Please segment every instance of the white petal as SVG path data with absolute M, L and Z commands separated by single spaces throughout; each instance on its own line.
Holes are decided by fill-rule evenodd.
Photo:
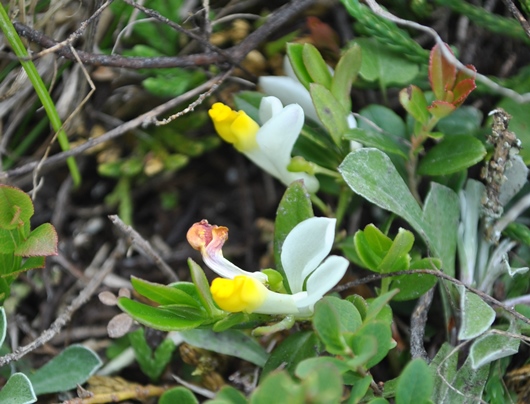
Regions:
M 267 97 L 264 97 L 261 101 L 260 105 L 259 112 L 260 123 L 263 125 L 275 115 L 279 114 L 283 110 L 283 106 L 281 102 L 278 98 L 271 96 Z
M 348 260 L 343 257 L 332 255 L 325 260 L 309 277 L 307 281 L 307 289 L 308 297 L 298 302 L 300 308 L 307 307 L 312 311 L 314 304 L 319 300 L 342 279 L 347 269 L 349 264 Z
M 244 153 L 248 158 L 261 168 L 279 180 L 287 186 L 296 180 L 302 179 L 309 192 L 313 193 L 317 191 L 319 186 L 318 180 L 313 176 L 306 173 L 297 173 L 288 171 L 287 168 L 291 160 L 292 149 L 298 137 L 303 126 L 304 118 L 304 114 L 302 108 L 296 104 L 291 104 L 275 113 L 259 130 L 256 136 L 256 140 L 258 147 L 245 152 Z M 271 99 L 260 109 L 277 109 L 279 101 L 276 102 L 274 97 L 266 97 Z
M 352 113 L 350 113 L 347 118 L 348 127 L 351 129 L 356 128 L 357 128 L 357 123 L 355 118 Z
M 267 282 L 268 278 L 264 273 L 260 272 L 249 272 L 245 271 L 234 264 L 228 260 L 221 254 L 215 255 L 217 256 L 203 255 L 203 261 L 210 269 L 223 278 L 232 279 L 236 276 L 241 275 L 247 276 L 255 279 L 263 283 Z
M 322 261 L 329 253 L 332 247 L 334 239 L 336 219 L 318 217 L 314 217 L 305 220 L 298 224 L 293 229 L 287 236 L 283 244 L 281 254 L 281 261 L 292 293 L 302 292 L 303 284 L 306 277 L 317 268 Z
M 316 122 L 321 124 L 312 101 L 309 91 L 299 82 L 289 77 L 277 76 L 261 76 L 259 80 L 258 84 L 266 94 L 279 98 L 284 105 L 294 104 L 298 104 L 303 108 L 305 115 Z
M 283 65 L 284 71 L 286 76 L 298 82 L 300 82 L 299 81 L 295 73 L 289 58 L 288 56 L 284 56 Z
M 297 300 L 304 299 L 307 295 L 305 291 L 300 294 L 294 295 L 286 294 L 282 294 L 274 292 L 269 291 L 266 296 L 264 303 L 253 311 L 253 313 L 268 314 L 276 315 L 283 314 L 287 315 L 290 314 L 300 314 L 301 312 L 298 308 Z
M 298 105 L 294 104 L 286 107 L 263 125 L 258 132 L 256 136 L 256 141 L 260 150 L 269 158 L 271 164 L 275 166 L 277 173 L 286 172 L 291 159 L 291 152 L 303 126 L 304 120 L 304 114 L 302 108 Z

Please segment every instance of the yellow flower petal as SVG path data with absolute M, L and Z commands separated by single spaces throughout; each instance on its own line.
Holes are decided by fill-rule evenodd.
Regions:
M 220 137 L 227 142 L 233 144 L 237 150 L 243 152 L 251 150 L 257 146 L 256 139 L 256 135 L 259 129 L 259 125 L 243 111 L 234 111 L 229 107 L 221 103 L 214 103 L 209 111 L 209 115 L 213 122 L 215 128 Z
M 213 298 L 217 305 L 223 310 L 231 312 L 239 312 L 243 311 L 248 313 L 252 312 L 260 306 L 264 302 L 269 291 L 263 284 L 256 280 L 247 276 L 237 276 L 233 279 L 218 278 L 214 279 L 210 288 Z

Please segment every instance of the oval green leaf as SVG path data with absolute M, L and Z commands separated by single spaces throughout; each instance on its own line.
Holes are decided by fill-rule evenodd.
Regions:
M 425 156 L 421 161 L 418 168 L 418 174 L 423 175 L 449 175 L 468 168 L 481 161 L 486 154 L 486 150 L 483 144 L 477 139 L 471 136 L 447 136 L 444 140 L 427 152 Z

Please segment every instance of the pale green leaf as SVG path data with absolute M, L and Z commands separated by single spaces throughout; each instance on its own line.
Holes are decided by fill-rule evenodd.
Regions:
M 0 392 L 0 402 L 3 404 L 30 404 L 37 401 L 37 397 L 30 381 L 27 376 L 21 373 L 14 373 L 8 380 Z
M 101 366 L 102 362 L 96 353 L 90 349 L 80 345 L 71 345 L 28 377 L 32 384 L 35 394 L 39 395 L 43 394 L 61 392 L 76 388 L 77 385 L 82 384 Z

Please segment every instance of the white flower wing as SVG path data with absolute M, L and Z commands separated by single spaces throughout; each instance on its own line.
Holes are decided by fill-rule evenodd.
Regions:
M 305 220 L 295 226 L 287 236 L 282 246 L 281 256 L 281 260 L 292 294 L 297 293 L 302 291 L 305 278 L 314 271 L 329 253 L 333 245 L 336 219 L 318 217 L 314 217 Z
M 327 258 L 310 276 L 307 281 L 307 297 L 297 302 L 300 309 L 307 307 L 311 312 L 315 303 L 319 300 L 342 279 L 347 269 L 349 264 L 348 260 L 343 257 L 332 255 Z
M 259 85 L 266 94 L 279 98 L 284 105 L 295 104 L 299 104 L 303 109 L 306 116 L 311 119 L 321 124 L 312 101 L 309 91 L 299 82 L 289 77 L 281 76 L 263 76 L 259 78 Z

